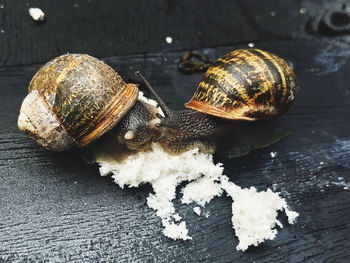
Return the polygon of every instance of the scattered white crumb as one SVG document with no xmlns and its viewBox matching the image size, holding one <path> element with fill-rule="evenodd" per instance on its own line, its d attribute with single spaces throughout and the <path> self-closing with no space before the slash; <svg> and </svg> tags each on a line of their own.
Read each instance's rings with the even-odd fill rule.
<svg viewBox="0 0 350 263">
<path fill-rule="evenodd" d="M 255 45 L 252 41 L 251 43 L 248 43 L 248 47 L 253 48 L 255 47 Z"/>
<path fill-rule="evenodd" d="M 168 44 L 171 44 L 173 42 L 173 38 L 170 36 L 166 36 L 166 39 L 165 39 Z"/>
<path fill-rule="evenodd" d="M 29 8 L 28 11 L 29 11 L 29 15 L 31 16 L 33 20 L 38 21 L 43 21 L 44 19 L 45 14 L 44 13 L 40 8 Z"/>
<path fill-rule="evenodd" d="M 4 31 L 6 30 L 2 29 L 0 31 L 2 34 L 6 32 Z"/>
<path fill-rule="evenodd" d="M 298 11 L 302 14 L 306 13 L 307 9 L 306 8 L 302 8 Z"/>
<path fill-rule="evenodd" d="M 4 5 L 0 5 L 0 9 L 3 9 L 4 7 Z"/>
<path fill-rule="evenodd" d="M 347 190 L 349 190 L 349 188 L 350 187 L 346 186 L 342 189 Z"/>
<path fill-rule="evenodd" d="M 338 181 L 339 180 L 341 181 L 345 179 L 342 177 L 338 177 Z"/>
<path fill-rule="evenodd" d="M 270 152 L 270 154 L 271 158 L 275 158 L 277 154 L 277 152 Z"/>
<path fill-rule="evenodd" d="M 323 165 L 324 165 L 324 162 L 322 161 L 318 164 Z"/>
<path fill-rule="evenodd" d="M 201 215 L 201 211 L 200 207 L 194 207 L 193 209 L 195 213 L 199 216 Z"/>
<path fill-rule="evenodd" d="M 169 238 L 187 240 L 192 238 L 189 234 L 185 222 L 175 210 L 173 201 L 176 197 L 176 188 L 184 182 L 188 182 L 181 191 L 183 204 L 188 204 L 193 202 L 203 207 L 216 196 L 221 196 L 224 190 L 232 199 L 232 225 L 239 240 L 237 250 L 245 250 L 250 246 L 256 246 L 260 243 L 275 237 L 277 233 L 276 226 L 283 227 L 282 223 L 277 218 L 277 211 L 284 211 L 288 217 L 288 222 L 292 225 L 299 214 L 290 210 L 285 200 L 269 189 L 259 192 L 253 187 L 243 189 L 231 182 L 227 176 L 223 175 L 223 167 L 221 163 L 214 164 L 212 155 L 203 153 L 195 149 L 176 155 L 168 155 L 158 143 L 153 143 L 151 152 L 141 152 L 129 156 L 120 163 L 110 163 L 99 160 L 100 172 L 102 176 L 111 174 L 114 180 L 121 188 L 128 187 L 136 187 L 147 183 L 151 184 L 153 191 L 147 198 L 147 205 L 156 211 L 156 215 L 160 217 L 163 227 L 163 234 Z M 199 206 L 193 209 L 198 215 L 202 214 L 209 218 L 209 210 L 202 213 Z M 148 99 L 140 92 L 139 99 L 145 99 L 149 103 L 156 103 Z M 277 153 L 271 153 L 272 159 Z"/>
<path fill-rule="evenodd" d="M 272 16 L 276 16 L 276 12 L 275 11 L 271 11 L 270 14 Z"/>
<path fill-rule="evenodd" d="M 188 235 L 188 229 L 186 228 L 186 224 L 183 220 L 181 223 L 177 224 L 168 221 L 164 219 L 163 218 L 162 222 L 165 227 L 163 231 L 164 235 L 175 240 L 181 239 L 184 240 L 188 240 L 193 238 L 189 236 Z"/>
</svg>

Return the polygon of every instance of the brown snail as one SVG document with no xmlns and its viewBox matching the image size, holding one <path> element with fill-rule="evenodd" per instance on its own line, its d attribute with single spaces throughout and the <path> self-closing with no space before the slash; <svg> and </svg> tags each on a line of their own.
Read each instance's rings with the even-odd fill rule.
<svg viewBox="0 0 350 263">
<path fill-rule="evenodd" d="M 86 146 L 110 130 L 119 122 L 119 139 L 133 149 L 149 144 L 153 137 L 153 132 L 148 122 L 154 119 L 155 110 L 151 106 L 138 101 L 138 85 L 126 83 L 110 66 L 92 56 L 81 54 L 68 54 L 56 58 L 45 64 L 35 75 L 30 83 L 27 96 L 23 101 L 18 121 L 18 126 L 21 131 L 36 141 L 40 145 L 50 150 L 59 151 L 67 150 L 76 145 L 80 147 Z"/>
<path fill-rule="evenodd" d="M 234 131 L 235 127 L 245 127 L 252 126 L 246 122 L 273 119 L 286 112 L 294 101 L 298 91 L 298 84 L 295 74 L 287 62 L 273 54 L 257 49 L 241 49 L 229 53 L 216 61 L 206 72 L 191 100 L 185 105 L 189 110 L 174 111 L 170 110 L 145 79 L 141 76 L 146 85 L 157 101 L 166 117 L 158 116 L 162 121 L 157 125 L 161 130 L 161 136 L 155 140 L 160 142 L 167 151 L 174 153 L 181 152 L 193 147 L 199 147 L 202 151 L 214 152 L 216 148 L 216 141 L 224 135 L 233 136 L 235 134 L 227 134 L 228 130 Z"/>
</svg>

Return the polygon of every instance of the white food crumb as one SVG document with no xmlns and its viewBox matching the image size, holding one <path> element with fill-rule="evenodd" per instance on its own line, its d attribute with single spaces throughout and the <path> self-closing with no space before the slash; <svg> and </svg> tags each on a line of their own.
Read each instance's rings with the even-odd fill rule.
<svg viewBox="0 0 350 263">
<path fill-rule="evenodd" d="M 195 213 L 199 216 L 201 215 L 201 212 L 200 207 L 194 207 L 193 209 Z"/>
<path fill-rule="evenodd" d="M 32 18 L 33 20 L 38 21 L 43 21 L 44 19 L 45 14 L 44 13 L 40 8 L 29 8 L 29 14 Z"/>
<path fill-rule="evenodd" d="M 263 241 L 270 239 L 274 239 L 277 233 L 276 225 L 282 228 L 282 223 L 277 218 L 277 212 L 284 210 L 288 218 L 288 222 L 292 225 L 299 214 L 290 210 L 285 200 L 275 193 L 268 189 L 266 191 L 258 192 L 255 187 L 252 187 L 243 189 L 233 183 L 228 181 L 228 177 L 222 175 L 222 186 L 229 196 L 233 199 L 232 208 L 232 223 L 235 233 L 239 240 L 237 250 L 245 250 L 252 245 L 256 246 Z"/>
<path fill-rule="evenodd" d="M 212 171 L 207 170 L 206 173 L 209 174 L 202 177 L 186 185 L 182 190 L 183 195 L 182 200 L 181 198 L 182 203 L 188 204 L 192 202 L 195 202 L 204 207 L 206 203 L 210 201 L 216 196 L 221 196 L 222 192 L 221 185 L 216 181 L 220 180 L 223 171 L 222 164 L 219 164 L 215 166 L 208 167 L 208 169 L 212 169 Z M 202 190 L 205 189 L 205 191 Z"/>
<path fill-rule="evenodd" d="M 307 9 L 306 8 L 302 8 L 298 11 L 302 14 L 306 13 Z"/>
<path fill-rule="evenodd" d="M 188 235 L 188 229 L 186 228 L 186 224 L 183 220 L 181 223 L 177 224 L 171 222 L 165 221 L 167 220 L 162 220 L 163 226 L 165 226 L 164 230 L 163 231 L 164 235 L 175 240 L 181 239 L 184 240 L 188 240 L 193 238 L 189 236 Z"/>
<path fill-rule="evenodd" d="M 322 161 L 318 164 L 323 165 L 325 163 Z"/>
<path fill-rule="evenodd" d="M 0 5 L 0 9 L 3 9 L 4 7 L 4 5 Z"/>
<path fill-rule="evenodd" d="M 151 152 L 141 152 L 129 156 L 120 163 L 99 161 L 101 176 L 112 174 L 112 178 L 121 188 L 127 187 L 136 187 L 147 183 L 151 184 L 153 191 L 147 198 L 147 205 L 156 211 L 156 215 L 161 218 L 163 228 L 163 234 L 169 238 L 187 240 L 192 239 L 188 232 L 185 221 L 178 215 L 172 202 L 176 197 L 176 187 L 185 181 L 189 183 L 182 188 L 182 204 L 188 204 L 194 202 L 203 207 L 216 196 L 221 196 L 224 190 L 232 199 L 232 225 L 239 240 L 237 250 L 245 250 L 250 246 L 256 246 L 260 243 L 275 237 L 277 233 L 276 226 L 283 227 L 281 222 L 277 218 L 277 212 L 284 210 L 291 225 L 299 214 L 290 210 L 285 200 L 270 190 L 258 192 L 254 187 L 243 189 L 231 182 L 227 176 L 223 175 L 223 167 L 221 163 L 214 164 L 212 155 L 203 153 L 195 149 L 176 155 L 167 154 L 158 143 L 153 143 Z M 155 105 L 154 101 L 146 99 L 140 91 L 139 98 Z M 201 210 L 198 206 L 192 209 L 200 216 Z M 202 214 L 209 218 L 209 210 Z"/>
<path fill-rule="evenodd" d="M 248 47 L 253 48 L 255 47 L 255 44 L 251 42 L 251 43 L 248 44 Z"/>
<path fill-rule="evenodd" d="M 4 31 L 6 30 L 2 29 L 0 31 L 2 34 L 6 32 Z"/>
<path fill-rule="evenodd" d="M 275 158 L 277 154 L 277 152 L 270 152 L 270 154 L 271 158 Z"/>
<path fill-rule="evenodd" d="M 169 45 L 170 44 L 173 42 L 173 38 L 170 36 L 166 36 L 166 41 Z"/>
<path fill-rule="evenodd" d="M 153 143 L 151 152 L 142 152 L 129 156 L 121 163 L 112 163 L 100 162 L 100 171 L 101 175 L 106 175 L 112 173 L 112 177 L 117 184 L 121 187 L 137 187 L 142 184 L 149 183 L 152 185 L 154 192 L 147 199 L 147 205 L 155 210 L 157 215 L 162 219 L 162 223 L 164 227 L 164 234 L 169 237 L 174 238 L 179 238 L 178 234 L 171 231 L 177 229 L 172 221 L 177 219 L 177 215 L 172 200 L 176 198 L 176 188 L 182 181 L 191 181 L 201 179 L 204 173 L 209 178 L 218 178 L 222 173 L 223 169 L 220 164 L 214 164 L 212 160 L 212 156 L 208 154 L 200 153 L 198 149 L 191 150 L 178 155 L 171 155 L 163 151 L 162 147 L 158 143 Z M 203 196 L 197 195 L 192 195 L 190 200 L 198 198 L 201 202 L 207 202 L 207 195 Z M 182 239 L 190 239 L 186 231 L 182 231 Z M 196 189 L 203 193 L 207 192 L 192 185 Z M 182 229 L 186 226 L 180 223 Z M 215 191 L 209 191 L 212 195 Z"/>
</svg>

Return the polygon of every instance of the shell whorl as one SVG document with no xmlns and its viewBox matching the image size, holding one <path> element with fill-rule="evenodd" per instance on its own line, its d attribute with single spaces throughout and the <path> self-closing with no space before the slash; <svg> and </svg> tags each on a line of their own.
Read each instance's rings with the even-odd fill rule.
<svg viewBox="0 0 350 263">
<path fill-rule="evenodd" d="M 235 120 L 247 120 L 252 121 L 262 119 L 270 119 L 278 116 L 287 111 L 295 99 L 298 89 L 297 79 L 293 71 L 286 61 L 268 52 L 257 49 L 241 49 L 229 53 L 219 59 L 208 69 L 189 103 L 185 104 L 188 108 L 223 118 Z"/>
</svg>

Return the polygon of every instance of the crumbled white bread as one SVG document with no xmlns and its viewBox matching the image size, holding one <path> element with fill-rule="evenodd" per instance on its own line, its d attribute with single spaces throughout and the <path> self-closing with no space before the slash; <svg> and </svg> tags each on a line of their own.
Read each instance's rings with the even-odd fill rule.
<svg viewBox="0 0 350 263">
<path fill-rule="evenodd" d="M 142 184 L 149 183 L 153 186 L 154 193 L 149 195 L 147 202 L 148 206 L 156 210 L 156 214 L 161 218 L 164 228 L 163 233 L 170 238 L 178 239 L 180 235 L 182 239 L 190 239 L 186 231 L 181 231 L 182 235 L 171 230 L 177 229 L 174 222 L 178 216 L 171 201 L 176 198 L 176 188 L 181 182 L 202 179 L 204 173 L 209 178 L 217 178 L 222 174 L 223 170 L 221 164 L 214 164 L 211 155 L 202 153 L 201 154 L 197 148 L 178 155 L 171 155 L 163 151 L 162 147 L 158 143 L 153 143 L 151 152 L 142 152 L 129 156 L 122 163 L 112 163 L 100 162 L 100 171 L 101 175 L 107 175 L 111 173 L 114 180 L 120 187 L 137 187 Z M 198 193 L 193 195 L 189 195 L 188 200 L 198 200 L 202 203 L 208 202 L 208 198 L 206 195 L 202 196 Z M 207 193 L 201 190 L 198 186 L 192 185 L 193 189 L 202 193 Z M 186 226 L 180 222 L 178 226 L 183 230 Z M 205 189 L 212 193 L 218 193 L 218 190 L 213 191 Z M 206 185 L 210 188 L 210 183 Z M 217 189 L 216 184 L 213 188 Z"/>
<path fill-rule="evenodd" d="M 200 207 L 194 207 L 193 209 L 195 213 L 199 216 L 201 215 L 201 211 Z"/>
<path fill-rule="evenodd" d="M 249 42 L 251 43 L 248 43 L 248 47 L 253 48 L 255 47 L 255 44 L 253 42 Z"/>
<path fill-rule="evenodd" d="M 38 21 L 43 21 L 44 19 L 45 14 L 44 13 L 40 8 L 29 8 L 28 10 L 29 14 L 32 18 L 33 20 Z"/>
<path fill-rule="evenodd" d="M 185 222 L 176 212 L 172 200 L 176 199 L 176 188 L 180 183 L 186 181 L 190 182 L 182 190 L 183 195 L 182 202 L 187 204 L 193 202 L 203 206 L 216 196 L 220 196 L 224 189 L 233 200 L 232 209 L 232 224 L 239 241 L 238 250 L 245 250 L 252 245 L 257 245 L 265 240 L 274 239 L 277 233 L 276 225 L 282 227 L 281 223 L 277 218 L 277 212 L 284 210 L 289 219 L 289 223 L 293 224 L 298 214 L 289 209 L 285 200 L 270 190 L 259 192 L 253 187 L 247 189 L 243 189 L 229 181 L 228 177 L 223 175 L 223 168 L 221 164 L 213 164 L 212 155 L 201 153 L 197 148 L 178 155 L 168 155 L 159 144 L 153 143 L 151 152 L 141 152 L 128 157 L 121 163 L 112 163 L 100 162 L 100 175 L 107 175 L 111 173 L 114 180 L 120 187 L 137 187 L 142 184 L 150 183 L 154 191 L 147 199 L 147 205 L 156 211 L 157 216 L 161 218 L 164 229 L 163 234 L 170 238 L 187 240 L 192 238 L 188 234 Z"/>
<path fill-rule="evenodd" d="M 275 158 L 277 154 L 277 152 L 270 152 L 270 154 L 271 158 Z"/>
<path fill-rule="evenodd" d="M 173 42 L 173 38 L 170 36 L 166 36 L 166 41 L 169 45 L 170 44 Z"/>
<path fill-rule="evenodd" d="M 245 190 L 229 181 L 228 177 L 223 174 L 223 167 L 221 163 L 214 164 L 212 155 L 203 153 L 195 149 L 176 155 L 167 154 L 158 143 L 153 143 L 151 152 L 141 152 L 129 156 L 120 163 L 99 161 L 101 176 L 112 174 L 112 178 L 121 188 L 127 187 L 137 187 L 148 182 L 152 185 L 154 193 L 151 193 L 147 199 L 147 205 L 156 211 L 162 222 L 164 235 L 175 240 L 180 239 L 184 240 L 193 239 L 189 235 L 186 223 L 176 212 L 172 201 L 176 198 L 176 188 L 183 182 L 189 182 L 182 188 L 182 204 L 188 204 L 193 202 L 203 207 L 216 196 L 221 196 L 224 190 L 233 199 L 232 210 L 232 225 L 239 240 L 237 250 L 245 250 L 252 245 L 256 246 L 260 243 L 275 237 L 277 233 L 276 225 L 282 228 L 282 224 L 277 218 L 277 212 L 284 210 L 291 225 L 299 214 L 290 210 L 285 200 L 270 190 L 259 192 L 253 187 Z M 156 106 L 156 102 L 148 99 L 140 91 L 139 99 Z M 202 213 L 199 206 L 193 209 L 198 215 Z M 209 210 L 202 215 L 209 218 Z"/>
<path fill-rule="evenodd" d="M 204 176 L 186 185 L 182 190 L 183 195 L 181 200 L 183 204 L 188 204 L 192 202 L 195 202 L 203 207 L 208 203 L 216 196 L 221 196 L 222 192 L 221 186 L 219 182 L 222 175 L 223 169 L 222 164 L 219 163 L 215 166 L 208 167 L 208 170 Z M 210 168 L 213 171 L 209 171 Z"/>
<path fill-rule="evenodd" d="M 283 226 L 281 222 L 277 219 L 277 212 L 284 210 L 288 218 L 288 222 L 292 225 L 299 214 L 290 210 L 285 200 L 275 193 L 268 189 L 265 191 L 258 192 L 255 187 L 252 187 L 243 189 L 233 183 L 228 181 L 228 177 L 222 175 L 222 187 L 233 200 L 232 207 L 232 223 L 235 233 L 239 240 L 237 250 L 245 250 L 252 245 L 256 246 L 268 239 L 273 240 L 277 233 L 276 225 L 282 228 Z"/>
</svg>

